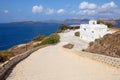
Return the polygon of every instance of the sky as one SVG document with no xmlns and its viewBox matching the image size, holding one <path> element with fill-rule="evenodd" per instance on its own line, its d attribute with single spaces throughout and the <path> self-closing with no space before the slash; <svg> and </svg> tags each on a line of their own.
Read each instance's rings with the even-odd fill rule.
<svg viewBox="0 0 120 80">
<path fill-rule="evenodd" d="M 57 20 L 74 19 L 87 19 L 85 18 L 92 19 L 110 18 L 120 18 L 120 0 L 0 0 L 0 23 L 8 22 L 25 21 L 38 21 L 53 20 Z"/>
</svg>

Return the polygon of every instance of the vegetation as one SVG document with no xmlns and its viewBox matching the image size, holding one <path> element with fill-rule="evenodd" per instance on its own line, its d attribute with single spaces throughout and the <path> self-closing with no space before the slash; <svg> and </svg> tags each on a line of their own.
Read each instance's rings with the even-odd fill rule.
<svg viewBox="0 0 120 80">
<path fill-rule="evenodd" d="M 97 24 L 104 24 L 104 21 L 102 20 L 97 20 Z"/>
<path fill-rule="evenodd" d="M 106 25 L 110 28 L 114 27 L 114 25 L 112 23 L 103 21 L 104 20 L 99 20 L 98 19 L 97 24 L 101 24 L 101 23 Z"/>
<path fill-rule="evenodd" d="M 32 41 L 43 41 L 41 40 L 45 39 L 46 36 L 40 35 L 32 39 Z"/>
<path fill-rule="evenodd" d="M 65 24 L 61 24 L 57 31 L 55 32 L 59 33 L 63 32 L 68 29 L 68 26 Z"/>
<path fill-rule="evenodd" d="M 59 42 L 60 38 L 60 36 L 56 33 L 53 34 L 49 36 L 41 36 L 41 35 L 34 38 L 33 37 L 33 41 L 41 41 L 41 43 L 39 43 L 34 46 L 33 42 L 27 43 L 27 49 L 31 49 L 35 47 L 47 44 L 54 44 L 58 42 Z M 26 46 L 20 46 L 22 47 L 15 46 L 9 49 L 4 51 L 0 51 L 0 62 L 4 62 L 10 59 L 10 58 L 16 56 L 14 55 L 18 55 L 26 51 Z"/>
<path fill-rule="evenodd" d="M 80 36 L 80 32 L 75 32 L 75 34 L 74 35 L 79 37 Z"/>
<path fill-rule="evenodd" d="M 54 44 L 59 42 L 60 38 L 60 36 L 56 33 L 53 34 L 43 40 L 42 41 L 42 42 L 36 45 L 35 46 L 35 47 L 48 44 Z"/>
<path fill-rule="evenodd" d="M 8 60 L 15 55 L 11 52 L 9 51 L 2 51 L 4 52 L 0 52 L 0 62 L 4 62 Z"/>
<path fill-rule="evenodd" d="M 102 42 L 102 38 L 97 38 L 99 39 L 95 39 L 95 43 L 96 42 L 101 44 Z"/>
<path fill-rule="evenodd" d="M 43 45 L 46 44 L 53 44 L 59 42 L 60 38 L 60 36 L 56 33 L 55 33 L 51 35 L 40 43 Z"/>
<path fill-rule="evenodd" d="M 115 26 L 111 23 L 107 22 L 105 24 L 110 28 L 114 27 Z"/>
</svg>

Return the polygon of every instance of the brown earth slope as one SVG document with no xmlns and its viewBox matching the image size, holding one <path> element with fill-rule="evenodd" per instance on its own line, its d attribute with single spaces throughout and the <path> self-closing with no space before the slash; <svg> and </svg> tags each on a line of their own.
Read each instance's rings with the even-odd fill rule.
<svg viewBox="0 0 120 80">
<path fill-rule="evenodd" d="M 120 57 L 120 31 L 119 31 L 117 32 L 116 32 L 112 34 L 107 34 L 102 38 L 97 39 L 93 42 L 91 42 L 90 41 L 89 46 L 85 51 L 89 51 L 89 52 L 102 54 L 114 57 Z"/>
</svg>

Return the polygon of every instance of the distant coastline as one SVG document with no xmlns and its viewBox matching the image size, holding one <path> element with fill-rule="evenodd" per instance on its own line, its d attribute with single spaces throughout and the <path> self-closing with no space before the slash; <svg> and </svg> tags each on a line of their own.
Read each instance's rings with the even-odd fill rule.
<svg viewBox="0 0 120 80">
<path fill-rule="evenodd" d="M 61 23 L 68 24 L 75 24 L 88 23 L 88 21 L 91 19 L 68 19 L 64 20 L 52 20 L 38 21 L 22 21 L 10 22 L 6 23 L 9 24 L 43 24 L 56 23 L 63 24 Z M 120 24 L 120 19 L 99 19 L 102 20 L 106 22 L 109 22 L 115 25 L 118 24 Z M 5 22 L 4 24 L 6 24 Z"/>
<path fill-rule="evenodd" d="M 7 24 L 47 24 L 44 22 L 39 22 L 27 21 L 24 21 L 20 22 L 12 22 Z"/>
<path fill-rule="evenodd" d="M 15 45 L 21 44 L 24 43 L 31 41 L 32 38 L 38 35 L 48 35 L 54 32 L 55 30 L 56 32 L 56 30 L 60 24 L 64 23 L 69 25 L 70 24 L 76 24 L 87 23 L 89 19 L 68 19 L 64 21 L 53 20 L 49 20 L 45 22 L 46 21 L 41 22 L 43 21 L 29 21 L 15 22 L 0 24 L 0 50 L 4 50 L 9 48 Z M 110 19 L 105 21 L 113 21 L 111 22 L 116 24 L 114 24 L 115 28 L 119 28 L 120 28 L 120 19 Z M 113 29 L 115 30 L 117 29 Z"/>
</svg>

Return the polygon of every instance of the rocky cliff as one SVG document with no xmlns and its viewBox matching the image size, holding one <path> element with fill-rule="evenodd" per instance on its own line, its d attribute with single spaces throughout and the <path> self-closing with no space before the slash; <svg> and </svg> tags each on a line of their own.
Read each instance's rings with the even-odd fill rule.
<svg viewBox="0 0 120 80">
<path fill-rule="evenodd" d="M 102 54 L 114 57 L 120 57 L 120 31 L 116 32 L 112 34 L 107 34 L 102 38 L 97 39 L 93 42 L 91 42 L 89 43 L 89 47 L 86 49 L 84 50 L 86 51 L 94 53 Z"/>
</svg>

